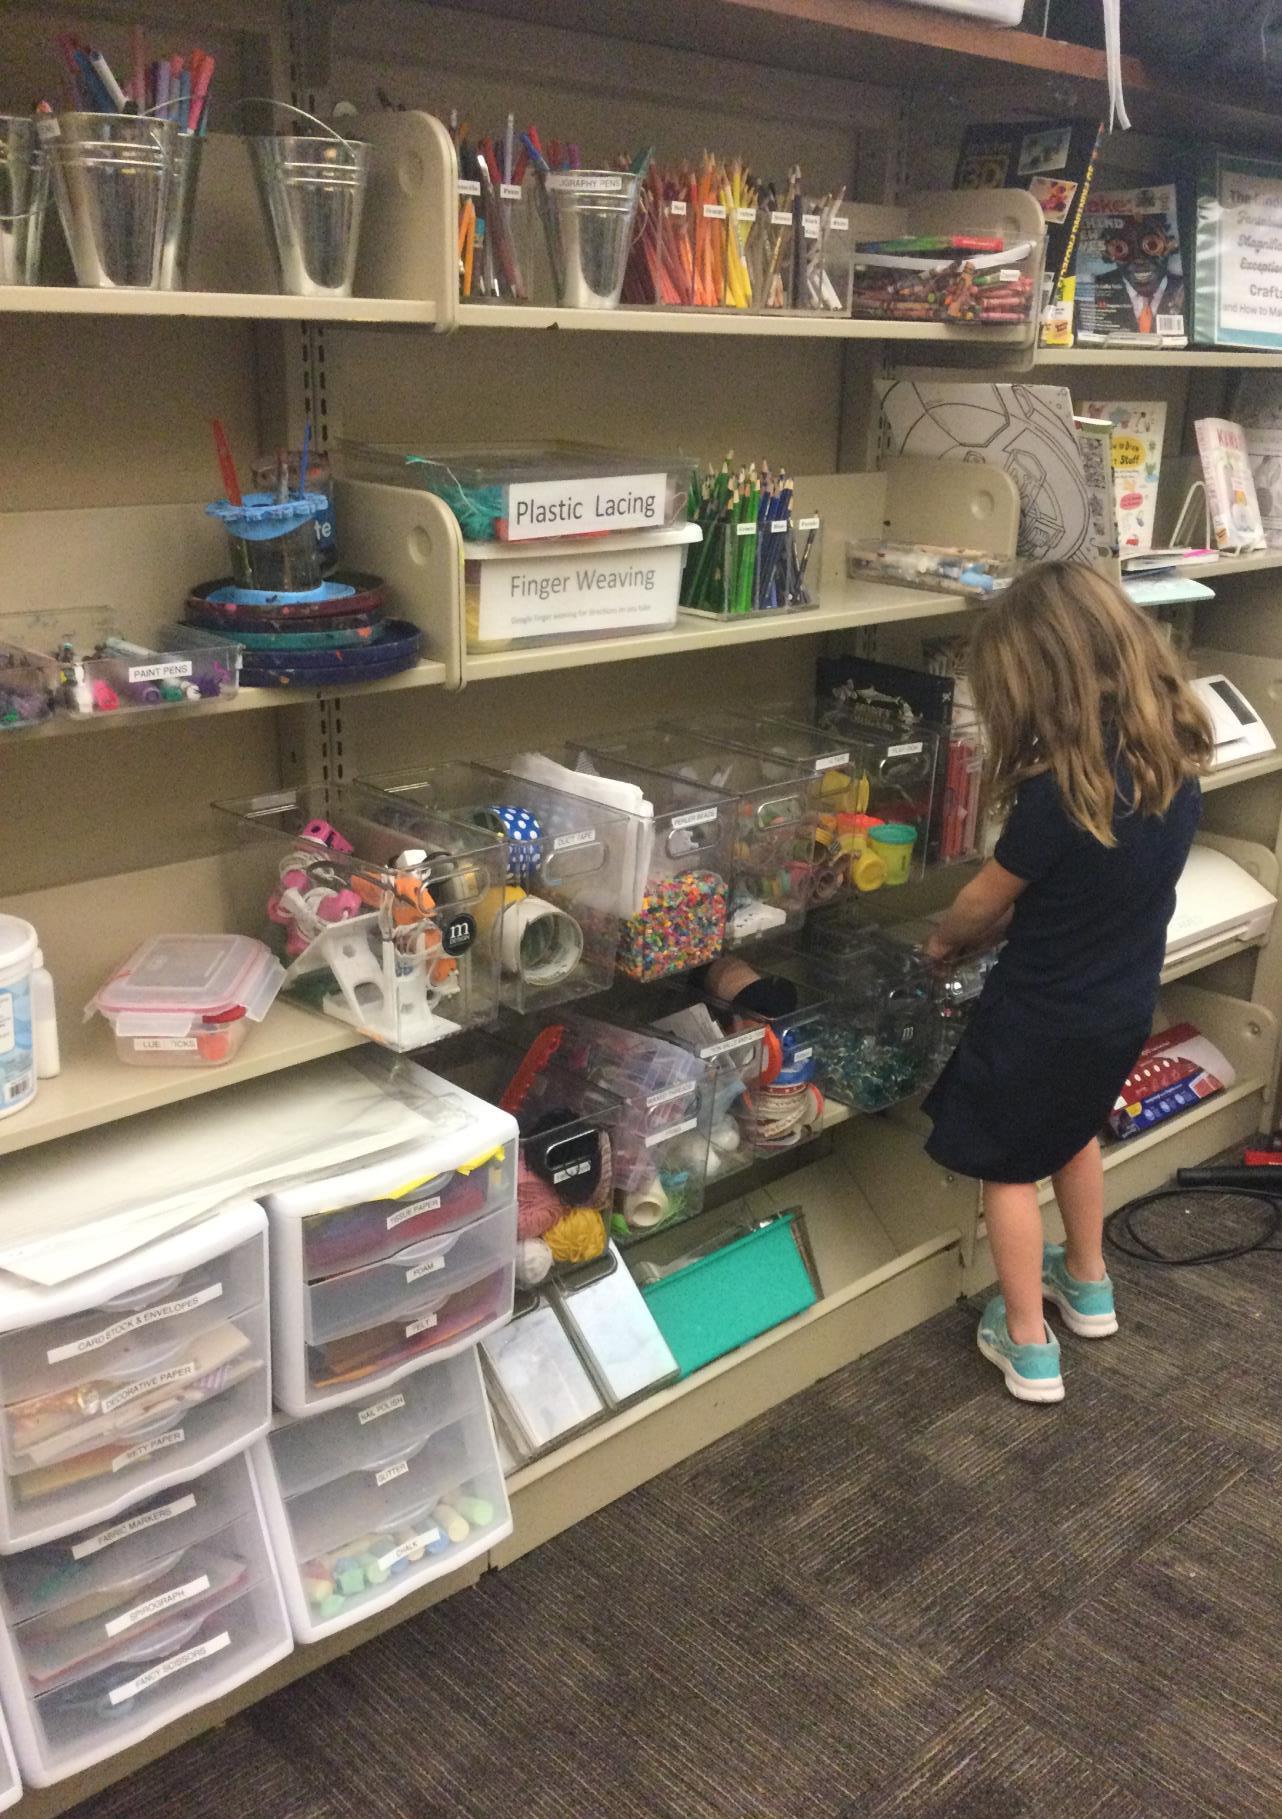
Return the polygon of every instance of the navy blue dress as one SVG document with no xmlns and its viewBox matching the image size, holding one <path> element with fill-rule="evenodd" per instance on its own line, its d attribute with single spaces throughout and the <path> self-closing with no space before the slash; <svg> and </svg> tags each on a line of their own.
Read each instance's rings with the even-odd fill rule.
<svg viewBox="0 0 1282 1819">
<path fill-rule="evenodd" d="M 999 863 L 1028 884 L 1016 903 L 1005 948 L 963 1038 L 923 1107 L 935 1123 L 926 1151 L 944 1167 L 964 1175 L 996 1182 L 1036 1182 L 1063 1167 L 1102 1129 L 1152 1027 L 1176 886 L 1200 819 L 1201 793 L 1196 781 L 1185 782 L 1164 817 L 1143 817 L 1125 809 L 1130 779 L 1120 774 L 1114 848 L 1105 847 L 1069 819 L 1052 773 L 1043 773 L 1022 785 L 994 854 Z"/>
</svg>

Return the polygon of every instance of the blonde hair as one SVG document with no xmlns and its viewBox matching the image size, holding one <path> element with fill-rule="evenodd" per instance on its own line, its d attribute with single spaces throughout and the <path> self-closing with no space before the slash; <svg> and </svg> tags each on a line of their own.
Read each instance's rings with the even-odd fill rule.
<svg viewBox="0 0 1282 1819">
<path fill-rule="evenodd" d="M 1207 768 L 1214 749 L 1210 721 L 1184 677 L 1176 655 L 1152 622 L 1103 576 L 1083 565 L 1055 562 L 1028 569 L 979 619 L 969 653 L 969 675 L 986 738 L 985 782 L 992 807 L 1007 807 L 1022 781 L 1045 772 L 1053 773 L 1069 818 L 1107 847 L 1115 845 L 1116 764 L 1123 764 L 1130 776 L 1129 810 L 1145 816 L 1164 814 L 1184 781 Z"/>
</svg>

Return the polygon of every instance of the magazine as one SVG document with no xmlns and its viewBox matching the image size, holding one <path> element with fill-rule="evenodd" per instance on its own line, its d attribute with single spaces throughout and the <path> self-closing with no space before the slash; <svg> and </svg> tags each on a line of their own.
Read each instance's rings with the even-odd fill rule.
<svg viewBox="0 0 1282 1819">
<path fill-rule="evenodd" d="M 1153 542 L 1167 410 L 1164 401 L 1121 402 L 1093 400 L 1082 404 L 1083 413 L 1090 418 L 1105 419 L 1112 425 L 1111 454 L 1116 507 L 1119 551 L 1124 556 L 1149 551 Z"/>
<path fill-rule="evenodd" d="M 1184 272 L 1181 259 L 1175 185 L 1171 184 L 1124 190 L 1092 188 L 1085 205 L 1077 251 L 1075 308 L 1078 337 L 1085 343 L 1130 342 L 1175 347 L 1187 345 Z"/>
<path fill-rule="evenodd" d="M 1265 537 L 1269 548 L 1282 548 L 1282 375 L 1251 371 L 1241 374 L 1234 401 L 1234 418 L 1243 428 Z"/>
<path fill-rule="evenodd" d="M 1266 549 L 1266 545 L 1243 428 L 1227 419 L 1207 418 L 1196 421 L 1196 433 L 1216 547 L 1223 553 L 1240 553 Z"/>
</svg>

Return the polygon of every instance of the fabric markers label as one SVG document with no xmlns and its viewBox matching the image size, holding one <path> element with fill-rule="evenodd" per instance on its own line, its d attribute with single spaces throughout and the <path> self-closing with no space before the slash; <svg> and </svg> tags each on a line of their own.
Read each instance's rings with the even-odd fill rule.
<svg viewBox="0 0 1282 1819">
<path fill-rule="evenodd" d="M 848 751 L 825 756 L 815 760 L 814 769 L 816 775 L 832 769 L 849 765 L 852 757 Z"/>
<path fill-rule="evenodd" d="M 111 1469 L 113 1474 L 136 1464 L 160 1451 L 182 1444 L 186 1434 L 181 1427 L 156 1436 L 130 1449 L 113 1459 Z"/>
<path fill-rule="evenodd" d="M 358 1424 L 363 1426 L 405 1407 L 405 1396 L 400 1393 L 395 1393 L 359 1411 L 357 1415 Z"/>
<path fill-rule="evenodd" d="M 412 1283 L 429 1275 L 442 1271 L 446 1265 L 446 1258 L 443 1254 L 424 1261 L 406 1270 L 405 1279 L 406 1283 Z"/>
<path fill-rule="evenodd" d="M 438 1195 L 419 1200 L 388 1215 L 386 1221 L 386 1229 L 390 1231 L 424 1213 L 436 1210 L 441 1206 L 441 1196 Z"/>
<path fill-rule="evenodd" d="M 73 1559 L 78 1561 L 93 1556 L 120 1541 L 196 1509 L 197 1497 L 189 1493 L 143 1514 L 124 1520 L 82 1541 L 73 1544 L 70 1551 Z"/>
<path fill-rule="evenodd" d="M 163 1612 L 197 1597 L 211 1589 L 208 1574 L 202 1574 L 195 1579 L 156 1596 L 148 1601 L 105 1622 L 104 1629 L 107 1637 L 114 1637 Z"/>
<path fill-rule="evenodd" d="M 101 1398 L 99 1406 L 102 1414 L 109 1414 L 135 1400 L 170 1386 L 187 1381 L 196 1375 L 198 1367 L 195 1361 L 187 1361 L 127 1385 Z"/>
<path fill-rule="evenodd" d="M 437 1325 L 438 1316 L 434 1313 L 423 1316 L 405 1326 L 405 1338 L 411 1338 L 433 1329 Z"/>
<path fill-rule="evenodd" d="M 655 528 L 664 525 L 668 485 L 666 473 L 644 473 L 585 480 L 545 481 L 514 484 L 508 487 L 507 541 L 562 535 L 578 535 L 596 531 Z"/>
<path fill-rule="evenodd" d="M 396 1564 L 403 1560 L 422 1553 L 427 1547 L 432 1546 L 441 1539 L 441 1529 L 434 1527 L 405 1541 L 387 1553 L 377 1558 L 377 1564 L 384 1571 L 388 1571 Z"/>
<path fill-rule="evenodd" d="M 644 1146 L 650 1148 L 691 1131 L 697 1127 L 698 1121 L 697 1117 L 690 1117 L 660 1131 L 647 1135 Z"/>
<path fill-rule="evenodd" d="M 409 1473 L 409 1460 L 402 1460 L 375 1473 L 375 1483 L 377 1488 L 382 1488 L 387 1484 Z"/>
<path fill-rule="evenodd" d="M 478 634 L 484 642 L 527 636 L 670 627 L 675 621 L 684 553 L 682 544 L 662 547 L 602 552 L 598 547 L 581 555 L 532 556 L 480 561 L 468 566 L 469 586 L 477 586 Z M 605 501 L 601 493 L 572 527 L 573 532 L 620 528 L 598 509 Z M 509 518 L 513 540 L 547 534 L 539 530 L 518 529 Z M 654 525 L 662 524 L 662 498 L 652 494 Z M 564 495 L 568 487 L 545 489 Z M 629 519 L 638 514 L 626 509 Z"/>
<path fill-rule="evenodd" d="M 707 807 L 685 812 L 672 818 L 670 826 L 675 831 L 709 823 L 716 820 L 719 811 L 715 804 Z"/>
<path fill-rule="evenodd" d="M 194 1037 L 135 1037 L 131 1045 L 135 1052 L 195 1052 L 198 1048 L 198 1039 Z"/>
<path fill-rule="evenodd" d="M 568 833 L 555 836 L 552 843 L 552 852 L 557 852 L 589 845 L 596 841 L 596 830 L 592 828 L 585 828 L 572 833 Z"/>
<path fill-rule="evenodd" d="M 221 1651 L 230 1644 L 230 1633 L 225 1631 L 148 1670 L 134 1679 L 110 1690 L 108 1694 L 109 1703 L 114 1706 L 131 1700 L 173 1674 L 180 1672 Z"/>
<path fill-rule="evenodd" d="M 182 1298 L 138 1311 L 89 1336 L 68 1344 L 49 1349 L 46 1354 L 47 1362 L 52 1365 L 93 1352 L 130 1333 L 167 1319 L 187 1313 L 222 1296 L 223 1286 L 221 1280 Z"/>
<path fill-rule="evenodd" d="M 130 684 L 175 679 L 189 678 L 192 673 L 193 665 L 191 660 L 170 660 L 160 662 L 128 667 L 127 672 L 127 679 Z"/>
<path fill-rule="evenodd" d="M 923 742 L 917 741 L 891 746 L 887 748 L 886 756 L 890 758 L 921 754 L 924 748 Z"/>
</svg>

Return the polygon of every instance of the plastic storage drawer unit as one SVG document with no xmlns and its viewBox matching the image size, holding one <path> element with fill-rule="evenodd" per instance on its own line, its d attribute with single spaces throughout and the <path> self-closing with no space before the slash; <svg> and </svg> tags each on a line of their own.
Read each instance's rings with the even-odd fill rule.
<svg viewBox="0 0 1282 1819">
<path fill-rule="evenodd" d="M 56 1288 L 41 1288 L 0 1276 L 0 1447 L 4 1465 L 0 1505 L 0 1553 L 27 1548 L 123 1510 L 156 1489 L 205 1470 L 244 1448 L 269 1425 L 271 1412 L 266 1297 L 266 1222 L 259 1206 L 243 1201 Z"/>
<path fill-rule="evenodd" d="M 378 1397 L 304 1421 L 282 1422 L 253 1456 L 295 1635 L 310 1643 L 361 1619 L 479 1556 L 511 1531 L 511 1520 L 475 1347 L 454 1357 L 423 1367 Z"/>
<path fill-rule="evenodd" d="M 343 1167 L 292 1180 L 264 1196 L 271 1237 L 275 1395 L 280 1406 L 296 1417 L 370 1397 L 423 1364 L 466 1348 L 511 1316 L 516 1238 L 516 1120 L 438 1077 L 417 1070 L 426 1093 L 420 1111 L 435 1133 Z"/>
<path fill-rule="evenodd" d="M 249 1679 L 291 1651 L 292 1642 L 261 1503 L 244 1456 L 149 1501 L 121 1520 L 0 1562 L 4 1623 L 0 1630 L 0 1682 L 24 1779 L 35 1786 L 49 1785 L 125 1748 Z"/>
</svg>

